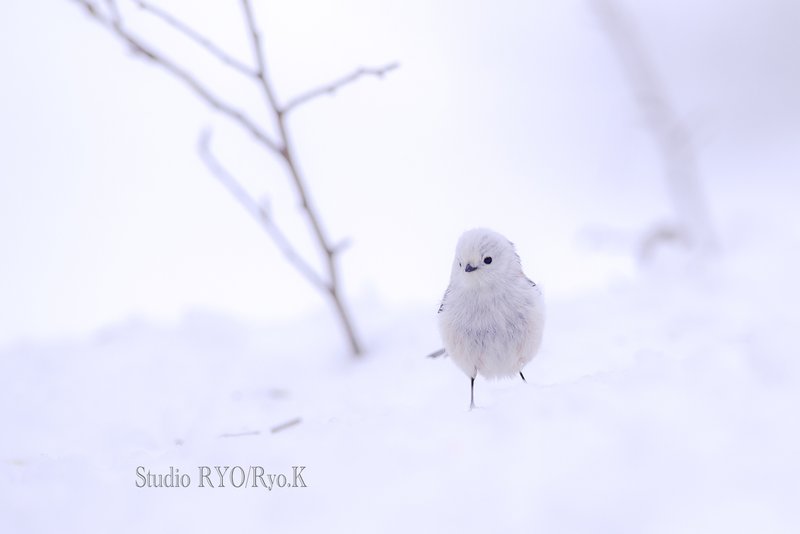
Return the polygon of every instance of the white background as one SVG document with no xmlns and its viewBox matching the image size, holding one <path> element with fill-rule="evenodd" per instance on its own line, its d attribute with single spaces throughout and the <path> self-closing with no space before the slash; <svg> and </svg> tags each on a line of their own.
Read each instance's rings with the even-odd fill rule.
<svg viewBox="0 0 800 534">
<path fill-rule="evenodd" d="M 356 301 L 436 305 L 447 280 L 454 241 L 465 228 L 485 225 L 507 234 L 527 260 L 529 274 L 558 295 L 605 284 L 610 277 L 630 272 L 627 241 L 615 257 L 598 257 L 589 269 L 575 252 L 610 232 L 631 239 L 671 216 L 658 153 L 607 37 L 587 2 L 402 2 L 258 2 L 256 6 L 273 81 L 283 100 L 362 66 L 399 61 L 402 67 L 380 82 L 369 78 L 298 110 L 290 120 L 302 167 L 326 227 L 335 239 L 352 238 L 352 246 L 341 258 L 347 294 Z M 259 322 L 294 316 L 327 306 L 286 263 L 266 237 L 200 163 L 194 150 L 198 134 L 207 125 L 215 128 L 215 151 L 259 198 L 266 198 L 288 232 L 305 245 L 308 235 L 284 170 L 246 136 L 207 108 L 176 80 L 131 54 L 73 2 L 6 2 L 0 9 L 2 96 L 0 100 L 0 342 L 88 333 L 100 326 L 133 318 L 173 322 L 192 309 L 205 309 Z M 794 57 L 800 9 L 791 1 L 739 2 L 640 2 L 627 6 L 677 113 L 688 123 L 700 153 L 700 171 L 717 226 L 746 204 L 767 217 L 792 199 L 783 193 L 798 177 L 800 74 Z M 211 86 L 264 117 L 259 95 L 147 16 L 128 9 L 131 26 L 163 52 L 187 62 Z M 245 62 L 251 60 L 238 4 L 170 1 L 160 4 L 204 31 Z M 313 260 L 316 250 L 303 246 Z"/>
</svg>

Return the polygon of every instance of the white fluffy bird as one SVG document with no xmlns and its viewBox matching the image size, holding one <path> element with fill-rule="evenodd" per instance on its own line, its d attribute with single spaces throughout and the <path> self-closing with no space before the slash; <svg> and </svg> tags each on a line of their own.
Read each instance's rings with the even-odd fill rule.
<svg viewBox="0 0 800 534">
<path fill-rule="evenodd" d="M 545 318 L 543 298 L 539 287 L 523 273 L 520 260 L 512 243 L 499 233 L 486 229 L 473 229 L 464 233 L 458 241 L 449 284 L 438 311 L 439 327 L 446 352 L 471 380 L 470 409 L 474 408 L 474 380 L 479 373 L 486 378 L 512 377 L 518 374 L 525 380 L 522 369 L 538 352 L 542 340 Z"/>
</svg>

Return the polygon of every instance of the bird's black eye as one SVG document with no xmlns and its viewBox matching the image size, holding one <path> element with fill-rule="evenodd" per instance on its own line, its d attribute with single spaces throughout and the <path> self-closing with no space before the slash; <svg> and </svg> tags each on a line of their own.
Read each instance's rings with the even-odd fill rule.
<svg viewBox="0 0 800 534">
<path fill-rule="evenodd" d="M 483 260 L 486 265 L 487 263 L 487 265 L 492 263 L 492 257 L 488 256 Z"/>
</svg>

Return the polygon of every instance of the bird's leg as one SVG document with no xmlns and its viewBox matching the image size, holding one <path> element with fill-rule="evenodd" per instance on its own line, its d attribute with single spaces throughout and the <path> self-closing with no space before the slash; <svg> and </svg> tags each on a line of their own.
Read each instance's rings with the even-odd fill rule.
<svg viewBox="0 0 800 534">
<path fill-rule="evenodd" d="M 475 408 L 474 399 L 474 385 L 475 377 L 471 377 L 471 393 L 470 410 L 474 409 Z"/>
<path fill-rule="evenodd" d="M 522 372 L 519 373 L 521 377 L 524 382 L 527 382 Z"/>
</svg>

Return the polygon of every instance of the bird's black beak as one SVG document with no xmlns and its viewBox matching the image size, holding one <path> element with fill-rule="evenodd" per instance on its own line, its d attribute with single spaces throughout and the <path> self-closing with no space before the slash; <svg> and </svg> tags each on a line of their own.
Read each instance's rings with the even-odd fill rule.
<svg viewBox="0 0 800 534">
<path fill-rule="evenodd" d="M 465 271 L 466 272 L 472 272 L 478 269 L 478 267 L 475 267 L 468 263 L 466 266 Z"/>
</svg>

